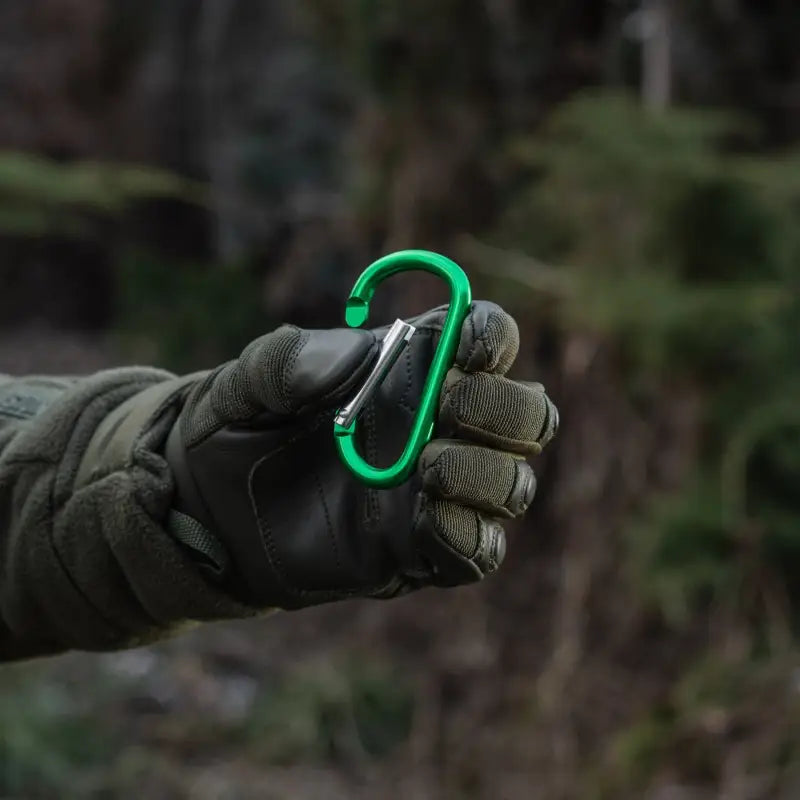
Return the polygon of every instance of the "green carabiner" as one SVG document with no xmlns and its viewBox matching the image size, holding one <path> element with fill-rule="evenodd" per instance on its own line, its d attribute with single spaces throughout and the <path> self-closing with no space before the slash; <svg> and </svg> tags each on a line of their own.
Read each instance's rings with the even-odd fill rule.
<svg viewBox="0 0 800 800">
<path fill-rule="evenodd" d="M 386 375 L 413 334 L 415 329 L 407 323 L 397 320 L 383 341 L 378 359 L 366 381 L 354 398 L 337 412 L 334 424 L 334 433 L 339 452 L 344 462 L 357 478 L 371 487 L 388 488 L 401 484 L 411 475 L 422 450 L 432 436 L 441 388 L 447 372 L 453 364 L 463 324 L 471 304 L 471 288 L 466 274 L 456 263 L 439 254 L 422 250 L 404 250 L 384 256 L 369 266 L 356 281 L 346 305 L 346 322 L 351 327 L 361 327 L 368 318 L 370 302 L 377 286 L 392 275 L 403 271 L 420 270 L 432 273 L 444 279 L 450 285 L 451 299 L 439 342 L 424 386 L 418 410 L 402 454 L 392 466 L 378 469 L 365 461 L 355 448 L 356 418 Z"/>
</svg>

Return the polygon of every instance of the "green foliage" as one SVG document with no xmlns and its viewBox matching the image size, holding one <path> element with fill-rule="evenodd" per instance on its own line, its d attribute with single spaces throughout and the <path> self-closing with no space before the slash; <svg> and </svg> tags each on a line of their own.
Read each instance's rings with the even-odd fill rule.
<svg viewBox="0 0 800 800">
<path fill-rule="evenodd" d="M 414 713 L 414 684 L 393 665 L 376 658 L 352 655 L 316 663 L 288 664 L 288 671 L 262 677 L 244 704 L 232 710 L 224 689 L 243 679 L 239 674 L 215 669 L 187 654 L 172 661 L 163 651 L 141 673 L 120 671 L 115 657 L 94 656 L 90 661 L 73 656 L 22 666 L 7 666 L 0 674 L 0 796 L 19 798 L 149 797 L 169 789 L 169 796 L 192 796 L 197 775 L 192 770 L 216 763 L 261 765 L 267 774 L 278 765 L 313 765 L 331 768 L 361 765 L 389 758 L 409 739 Z M 233 769 L 234 782 L 247 780 Z"/>
<path fill-rule="evenodd" d="M 688 354 L 697 367 L 716 361 L 725 344 L 732 350 L 762 322 L 764 314 L 790 305 L 784 284 L 796 272 L 800 254 L 800 240 L 792 209 L 799 201 L 800 156 L 783 158 L 784 170 L 777 170 L 770 159 L 742 159 L 721 148 L 723 138 L 743 125 L 725 115 L 679 110 L 660 115 L 648 114 L 627 97 L 584 94 L 557 111 L 540 137 L 516 142 L 509 150 L 509 166 L 530 176 L 509 204 L 495 237 L 544 260 L 567 264 L 579 276 L 577 296 L 565 312 L 565 324 L 589 324 L 626 342 L 638 361 L 637 343 L 657 339 L 666 345 L 656 366 L 682 361 Z M 700 353 L 686 345 L 691 341 L 700 347 Z"/>
<path fill-rule="evenodd" d="M 539 137 L 513 142 L 508 152 L 515 170 L 527 170 L 535 179 L 522 189 L 518 200 L 510 206 L 499 232 L 545 259 L 557 259 L 586 268 L 602 267 L 618 272 L 636 271 L 644 263 L 652 265 L 653 238 L 660 221 L 687 185 L 701 181 L 715 172 L 715 157 L 710 145 L 733 123 L 726 117 L 694 112 L 672 112 L 668 115 L 650 115 L 626 96 L 582 94 L 556 111 Z"/>
<path fill-rule="evenodd" d="M 178 262 L 144 252 L 128 251 L 120 260 L 118 271 L 118 306 L 119 334 L 126 349 L 141 359 L 178 371 L 208 368 L 236 356 L 250 340 L 274 327 L 275 321 L 264 318 L 261 308 L 260 287 L 257 278 L 244 264 L 219 265 Z"/>
<path fill-rule="evenodd" d="M 653 503 L 642 519 L 628 530 L 627 541 L 634 577 L 644 597 L 654 600 L 669 621 L 680 628 L 691 624 L 700 612 L 719 607 L 752 631 L 754 647 L 783 647 L 798 630 L 800 601 L 797 573 L 800 562 L 800 536 L 797 529 L 800 506 L 797 487 L 800 476 L 800 418 L 795 410 L 785 406 L 763 406 L 734 424 L 722 454 L 710 453 L 704 471 L 681 493 Z"/>
<path fill-rule="evenodd" d="M 592 775 L 593 795 L 596 799 L 619 797 L 624 791 L 641 790 L 649 781 L 668 751 L 674 728 L 674 721 L 669 711 L 660 709 L 640 721 L 632 725 L 616 736 L 611 746 L 611 766 Z"/>
<path fill-rule="evenodd" d="M 0 152 L 0 232 L 17 236 L 71 235 L 81 237 L 90 233 L 92 218 L 119 215 L 137 201 L 165 198 L 178 199 L 194 203 L 203 203 L 203 191 L 199 186 L 163 170 L 148 166 L 95 162 L 60 163 L 35 155 L 17 152 Z"/>
<path fill-rule="evenodd" d="M 653 503 L 627 536 L 632 572 L 638 585 L 675 625 L 689 625 L 699 614 L 721 604 L 750 626 L 757 640 L 775 641 L 776 629 L 800 624 L 800 598 L 794 586 L 800 565 L 800 490 L 800 416 L 791 410 L 800 392 L 800 364 L 796 352 L 800 251 L 797 212 L 800 207 L 800 154 L 765 157 L 740 156 L 727 142 L 748 128 L 726 115 L 676 110 L 654 116 L 625 97 L 590 94 L 578 97 L 558 110 L 539 136 L 513 144 L 507 157 L 526 177 L 494 236 L 499 243 L 559 264 L 569 290 L 562 293 L 557 320 L 565 330 L 588 329 L 616 342 L 632 391 L 641 384 L 660 387 L 668 398 L 676 379 L 704 387 L 708 421 L 702 461 L 683 492 Z"/>
<path fill-rule="evenodd" d="M 6 668 L 0 693 L 0 794 L 7 796 L 30 797 L 75 797 L 80 779 L 85 778 L 92 769 L 100 767 L 111 754 L 114 740 L 108 730 L 101 729 L 88 704 L 83 705 L 63 687 L 56 684 L 36 681 L 36 671 Z"/>
<path fill-rule="evenodd" d="M 698 611 L 707 609 L 715 602 L 723 602 L 736 594 L 735 571 L 730 568 L 737 555 L 737 543 L 733 532 L 725 526 L 719 495 L 719 487 L 696 479 L 690 487 L 677 497 L 670 496 L 653 503 L 641 524 L 631 526 L 626 538 L 633 568 L 633 576 L 643 597 L 658 604 L 668 621 L 679 627 L 690 623 Z"/>
<path fill-rule="evenodd" d="M 365 757 L 379 758 L 388 755 L 410 735 L 414 704 L 410 686 L 396 674 L 395 670 L 379 663 L 354 663 L 308 670 L 276 685 L 264 692 L 246 728 L 246 741 L 249 748 L 259 759 L 274 763 L 291 763 L 300 760 L 359 760 Z"/>
<path fill-rule="evenodd" d="M 594 798 L 601 799 L 640 797 L 663 775 L 680 784 L 715 783 L 726 770 L 752 775 L 776 775 L 765 796 L 780 796 L 780 777 L 786 764 L 795 757 L 800 747 L 800 703 L 797 692 L 795 666 L 792 659 L 763 661 L 746 658 L 724 658 L 718 655 L 700 659 L 690 667 L 664 700 L 613 738 L 591 780 Z M 753 747 L 741 748 L 741 742 L 753 742 Z M 771 710 L 765 721 L 765 707 Z M 789 776 L 787 786 L 793 785 Z"/>
<path fill-rule="evenodd" d="M 387 755 L 409 738 L 413 721 L 414 701 L 410 685 L 395 670 L 381 664 L 365 663 L 354 671 L 351 687 L 351 699 L 354 724 L 363 749 L 372 757 L 381 757 Z"/>
</svg>

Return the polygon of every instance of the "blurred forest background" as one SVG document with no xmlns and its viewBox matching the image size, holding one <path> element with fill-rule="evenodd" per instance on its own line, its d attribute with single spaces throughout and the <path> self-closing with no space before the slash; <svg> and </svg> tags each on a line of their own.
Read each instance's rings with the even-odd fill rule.
<svg viewBox="0 0 800 800">
<path fill-rule="evenodd" d="M 800 46 L 800 5 L 794 0 L 271 0 L 0 0 L 0 371 L 84 372 L 115 364 L 147 361 L 179 371 L 213 366 L 283 320 L 319 327 L 342 324 L 344 299 L 355 277 L 373 258 L 403 246 L 436 249 L 463 263 L 476 295 L 500 302 L 520 321 L 524 346 L 514 374 L 542 380 L 562 410 L 561 436 L 540 460 L 540 496 L 526 521 L 513 528 L 505 569 L 484 585 L 383 603 L 348 603 L 245 624 L 213 625 L 159 646 L 117 654 L 73 655 L 0 669 L 0 796 L 14 798 L 312 798 L 741 800 L 800 797 L 800 391 Z M 406 276 L 384 291 L 385 313 L 416 313 L 442 300 L 438 286 Z"/>
</svg>

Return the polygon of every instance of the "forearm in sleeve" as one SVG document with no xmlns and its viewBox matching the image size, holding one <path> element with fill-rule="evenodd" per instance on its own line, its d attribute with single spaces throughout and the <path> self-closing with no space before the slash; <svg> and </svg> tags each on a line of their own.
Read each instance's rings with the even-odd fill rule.
<svg viewBox="0 0 800 800">
<path fill-rule="evenodd" d="M 254 612 L 234 600 L 213 581 L 169 530 L 172 477 L 162 454 L 165 440 L 176 417 L 187 381 L 153 369 L 129 368 L 102 372 L 83 379 L 17 378 L 0 377 L 0 661 L 77 649 L 114 649 L 152 641 L 190 621 L 245 616 Z"/>
</svg>

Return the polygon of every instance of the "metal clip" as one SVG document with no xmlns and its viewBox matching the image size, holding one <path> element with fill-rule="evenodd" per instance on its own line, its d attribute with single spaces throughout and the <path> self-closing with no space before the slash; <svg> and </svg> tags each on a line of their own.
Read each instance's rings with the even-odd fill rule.
<svg viewBox="0 0 800 800">
<path fill-rule="evenodd" d="M 383 345 L 377 364 L 356 397 L 338 412 L 333 425 L 336 445 L 343 462 L 357 478 L 373 488 L 388 488 L 399 485 L 411 476 L 422 450 L 432 436 L 441 390 L 447 371 L 453 364 L 463 324 L 471 305 L 471 291 L 468 278 L 460 267 L 448 258 L 428 251 L 408 250 L 387 255 L 370 265 L 357 280 L 346 303 L 345 318 L 349 327 L 359 327 L 366 322 L 375 288 L 386 279 L 398 273 L 410 270 L 422 270 L 441 277 L 450 287 L 450 303 L 405 446 L 399 458 L 390 467 L 378 468 L 366 462 L 356 449 L 355 440 L 358 414 L 392 366 L 414 332 L 414 327 L 397 319 Z"/>
<path fill-rule="evenodd" d="M 393 324 L 382 342 L 378 358 L 366 380 L 351 401 L 341 408 L 334 420 L 336 425 L 344 429 L 349 429 L 389 372 L 396 361 L 407 345 L 416 330 L 415 326 L 398 319 Z"/>
</svg>

